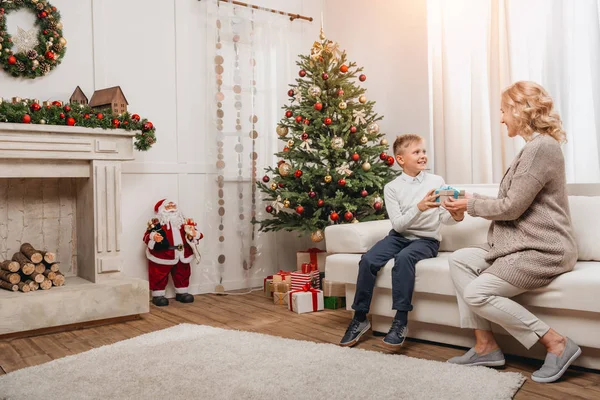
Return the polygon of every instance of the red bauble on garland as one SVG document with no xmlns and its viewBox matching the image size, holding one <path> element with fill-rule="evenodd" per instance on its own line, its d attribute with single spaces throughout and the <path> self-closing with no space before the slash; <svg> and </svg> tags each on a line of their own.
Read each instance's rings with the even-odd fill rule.
<svg viewBox="0 0 600 400">
<path fill-rule="evenodd" d="M 321 111 L 323 107 L 322 103 L 318 102 L 316 104 L 315 102 L 314 108 L 315 110 L 320 111 Z"/>
<path fill-rule="evenodd" d="M 346 184 L 346 180 L 343 178 L 342 178 L 338 180 L 338 185 L 343 186 L 347 185 Z"/>
<path fill-rule="evenodd" d="M 270 180 L 269 176 L 265 175 L 262 179 L 264 183 L 268 183 Z"/>
<path fill-rule="evenodd" d="M 306 71 L 302 69 L 302 70 L 299 71 L 299 76 L 301 77 L 305 77 L 306 75 Z"/>
<path fill-rule="evenodd" d="M 41 108 L 41 106 L 37 103 L 32 103 L 30 107 L 31 111 L 39 111 Z"/>
<path fill-rule="evenodd" d="M 142 131 L 146 132 L 152 129 L 153 126 L 152 125 L 150 122 L 146 122 L 148 123 L 144 123 L 142 127 Z"/>
<path fill-rule="evenodd" d="M 140 121 L 140 116 L 137 114 L 133 114 L 131 117 L 131 119 L 136 121 Z"/>
<path fill-rule="evenodd" d="M 65 105 L 63 109 L 65 112 L 69 112 L 71 111 L 71 107 L 67 105 L 66 106 Z"/>
<path fill-rule="evenodd" d="M 11 55 L 12 56 L 9 56 L 8 60 L 8 64 L 13 65 L 17 62 L 17 61 L 16 57 Z"/>
<path fill-rule="evenodd" d="M 331 125 L 332 121 L 332 119 L 328 117 L 324 119 L 324 124 L 327 125 Z"/>
<path fill-rule="evenodd" d="M 118 128 L 120 125 L 120 121 L 118 119 L 114 119 L 110 122 L 112 122 L 113 127 Z"/>
<path fill-rule="evenodd" d="M 59 116 L 59 118 L 64 119 L 65 118 L 65 114 L 64 113 L 60 113 Z"/>
<path fill-rule="evenodd" d="M 97 113 L 96 116 L 96 118 L 101 120 L 104 117 L 102 113 Z"/>
<path fill-rule="evenodd" d="M 355 160 L 355 162 L 360 160 L 360 155 L 358 153 L 354 153 L 351 158 L 354 162 Z"/>
<path fill-rule="evenodd" d="M 292 111 L 288 110 L 285 114 L 287 118 L 291 118 L 293 115 Z"/>
<path fill-rule="evenodd" d="M 90 118 L 90 114 L 85 114 L 84 117 L 84 119 L 89 119 Z"/>
<path fill-rule="evenodd" d="M 54 60 L 55 56 L 54 52 L 50 51 L 47 51 L 45 54 L 45 58 L 50 60 Z"/>
<path fill-rule="evenodd" d="M 74 126 L 76 122 L 74 118 L 70 117 L 66 119 L 68 120 L 66 121 L 68 126 Z"/>
<path fill-rule="evenodd" d="M 31 122 L 31 118 L 30 115 L 26 114 L 24 115 L 23 115 L 22 119 L 22 123 L 29 123 Z"/>
<path fill-rule="evenodd" d="M 303 172 L 300 170 L 296 170 L 294 174 L 294 175 L 296 178 L 300 178 L 302 176 Z"/>
<path fill-rule="evenodd" d="M 339 217 L 338 213 L 334 211 L 334 212 L 331 213 L 330 218 L 331 220 L 335 222 L 336 221 L 340 218 Z"/>
<path fill-rule="evenodd" d="M 49 15 L 44 11 L 42 11 L 38 13 L 38 18 L 42 19 L 47 17 Z"/>
<path fill-rule="evenodd" d="M 304 211 L 304 207 L 300 205 L 296 207 L 296 213 L 300 214 L 301 215 Z"/>
<path fill-rule="evenodd" d="M 348 211 L 344 214 L 344 219 L 347 221 L 351 221 L 353 218 L 354 217 L 352 212 Z"/>
</svg>

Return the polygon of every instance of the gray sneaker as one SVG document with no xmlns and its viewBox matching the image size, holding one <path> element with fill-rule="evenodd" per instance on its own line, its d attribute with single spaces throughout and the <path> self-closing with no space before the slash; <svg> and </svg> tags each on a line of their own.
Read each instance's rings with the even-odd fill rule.
<svg viewBox="0 0 600 400">
<path fill-rule="evenodd" d="M 567 337 L 566 347 L 562 354 L 558 356 L 552 353 L 547 353 L 543 366 L 532 374 L 531 379 L 536 382 L 545 383 L 553 382 L 561 378 L 570 365 L 581 355 L 581 348 L 570 339 Z"/>
<path fill-rule="evenodd" d="M 502 351 L 498 349 L 488 354 L 480 355 L 476 352 L 474 348 L 471 349 L 461 356 L 451 358 L 446 362 L 450 363 L 468 366 L 476 366 L 499 367 L 505 365 L 505 359 Z"/>
<path fill-rule="evenodd" d="M 347 329 L 347 330 L 339 345 L 341 346 L 348 347 L 354 346 L 359 340 L 362 335 L 368 331 L 371 327 L 369 320 L 365 319 L 363 322 L 359 322 L 356 318 L 353 318 Z"/>
</svg>

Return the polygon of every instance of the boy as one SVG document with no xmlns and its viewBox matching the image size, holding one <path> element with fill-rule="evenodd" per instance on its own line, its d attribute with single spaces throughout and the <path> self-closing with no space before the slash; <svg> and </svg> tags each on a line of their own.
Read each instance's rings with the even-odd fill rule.
<svg viewBox="0 0 600 400">
<path fill-rule="evenodd" d="M 361 258 L 354 301 L 352 307 L 355 311 L 354 316 L 339 345 L 352 347 L 371 326 L 366 316 L 369 310 L 376 278 L 379 271 L 391 258 L 395 259 L 392 275 L 393 308 L 396 312 L 391 328 L 383 340 L 384 346 L 395 349 L 401 347 L 408 333 L 407 324 L 407 313 L 412 310 L 412 299 L 415 277 L 415 266 L 418 261 L 437 256 L 440 239 L 440 223 L 453 224 L 464 219 L 464 211 L 452 214 L 440 206 L 436 200 L 435 189 L 444 185 L 444 180 L 439 176 L 425 172 L 427 160 L 424 140 L 420 136 L 413 134 L 405 134 L 397 137 L 393 146 L 395 158 L 403 171 L 402 175 L 385 185 L 384 194 L 386 209 L 393 228 L 386 237 L 377 243 Z"/>
</svg>

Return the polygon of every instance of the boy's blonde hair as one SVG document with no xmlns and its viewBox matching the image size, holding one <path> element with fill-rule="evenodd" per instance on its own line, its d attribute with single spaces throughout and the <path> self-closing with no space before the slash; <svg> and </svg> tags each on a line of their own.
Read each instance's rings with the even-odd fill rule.
<svg viewBox="0 0 600 400">
<path fill-rule="evenodd" d="M 562 127 L 562 122 L 559 115 L 554 109 L 553 100 L 543 87 L 533 82 L 527 81 L 519 81 L 508 87 L 502 94 L 502 107 L 504 112 L 511 113 L 517 125 L 518 131 L 525 137 L 529 137 L 535 132 L 548 135 L 552 137 L 560 143 L 566 142 L 566 135 Z"/>
<path fill-rule="evenodd" d="M 411 144 L 417 142 L 422 142 L 423 138 L 416 134 L 402 134 L 397 137 L 393 145 L 393 149 L 394 155 L 402 154 L 402 151 L 407 148 Z"/>
</svg>

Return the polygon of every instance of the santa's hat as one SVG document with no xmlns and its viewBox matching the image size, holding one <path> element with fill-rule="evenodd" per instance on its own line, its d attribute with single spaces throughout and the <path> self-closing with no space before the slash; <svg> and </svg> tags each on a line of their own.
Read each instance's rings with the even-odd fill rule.
<svg viewBox="0 0 600 400">
<path fill-rule="evenodd" d="M 161 199 L 155 204 L 154 209 L 155 213 L 158 213 L 162 205 L 165 201 L 167 199 Z"/>
</svg>

